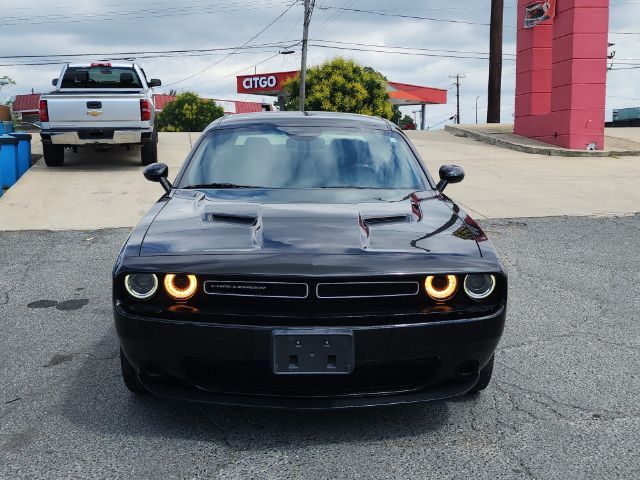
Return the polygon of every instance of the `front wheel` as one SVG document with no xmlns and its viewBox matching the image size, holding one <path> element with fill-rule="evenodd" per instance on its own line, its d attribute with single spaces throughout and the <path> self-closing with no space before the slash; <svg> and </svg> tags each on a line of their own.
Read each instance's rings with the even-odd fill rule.
<svg viewBox="0 0 640 480">
<path fill-rule="evenodd" d="M 141 152 L 141 162 L 143 166 L 149 165 L 158 161 L 157 156 L 157 136 L 154 136 L 149 142 L 142 145 Z"/>
<path fill-rule="evenodd" d="M 126 357 L 120 348 L 120 356 L 121 370 L 123 381 L 128 390 L 138 395 L 143 395 L 147 393 L 146 389 L 144 387 L 140 381 L 137 374 L 135 370 Z"/>
<path fill-rule="evenodd" d="M 43 155 L 45 163 L 48 167 L 61 167 L 64 163 L 64 145 L 43 144 Z"/>
<path fill-rule="evenodd" d="M 486 389 L 489 384 L 491 380 L 494 366 L 495 354 L 487 364 L 482 369 L 478 380 L 472 389 L 467 394 L 474 394 Z"/>
</svg>

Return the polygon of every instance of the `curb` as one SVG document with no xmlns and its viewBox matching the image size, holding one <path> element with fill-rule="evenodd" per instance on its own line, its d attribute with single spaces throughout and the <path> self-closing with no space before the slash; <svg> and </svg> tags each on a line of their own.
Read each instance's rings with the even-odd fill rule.
<svg viewBox="0 0 640 480">
<path fill-rule="evenodd" d="M 501 147 L 525 153 L 551 156 L 574 157 L 607 157 L 630 156 L 640 156 L 640 149 L 636 150 L 617 150 L 589 151 L 565 149 L 558 147 L 535 146 L 523 144 L 498 138 L 489 133 L 485 133 L 456 125 L 445 125 L 445 131 L 459 137 L 467 137 L 487 144 Z"/>
</svg>

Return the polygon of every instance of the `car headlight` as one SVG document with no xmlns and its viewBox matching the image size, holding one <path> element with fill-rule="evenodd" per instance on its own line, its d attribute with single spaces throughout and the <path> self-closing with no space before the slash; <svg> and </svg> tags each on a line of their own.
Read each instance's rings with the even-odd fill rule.
<svg viewBox="0 0 640 480">
<path fill-rule="evenodd" d="M 437 301 L 444 301 L 448 300 L 454 296 L 457 290 L 458 282 L 456 275 L 439 275 L 437 276 L 428 276 L 425 280 L 425 290 L 429 297 Z"/>
<path fill-rule="evenodd" d="M 464 289 L 467 296 L 474 300 L 481 300 L 489 297 L 496 287 L 496 279 L 494 275 L 482 274 L 473 274 L 465 276 L 464 285 Z"/>
<path fill-rule="evenodd" d="M 189 274 L 166 274 L 164 280 L 165 289 L 169 296 L 176 300 L 186 300 L 192 297 L 197 292 L 198 282 L 196 276 Z"/>
<path fill-rule="evenodd" d="M 158 277 L 154 274 L 128 274 L 124 280 L 124 284 L 127 291 L 132 297 L 138 300 L 145 300 L 151 298 L 156 293 L 158 286 Z"/>
</svg>

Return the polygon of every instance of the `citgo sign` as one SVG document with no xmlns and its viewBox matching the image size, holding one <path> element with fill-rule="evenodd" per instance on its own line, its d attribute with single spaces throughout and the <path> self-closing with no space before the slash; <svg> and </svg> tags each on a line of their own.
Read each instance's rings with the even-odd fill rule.
<svg viewBox="0 0 640 480">
<path fill-rule="evenodd" d="M 299 71 L 294 71 L 290 72 L 286 72 L 270 73 L 242 76 L 237 77 L 237 89 L 238 93 L 253 94 L 261 94 L 278 95 L 282 90 L 282 86 L 286 80 L 293 78 L 299 75 Z"/>
<path fill-rule="evenodd" d="M 273 75 L 269 76 L 249 77 L 243 80 L 243 88 L 250 90 L 260 88 L 264 89 L 269 87 L 270 88 L 274 88 L 277 83 L 277 78 Z"/>
</svg>

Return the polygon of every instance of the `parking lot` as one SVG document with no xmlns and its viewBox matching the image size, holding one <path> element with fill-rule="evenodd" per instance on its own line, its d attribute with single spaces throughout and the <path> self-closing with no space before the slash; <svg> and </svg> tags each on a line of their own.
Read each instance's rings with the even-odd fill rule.
<svg viewBox="0 0 640 480">
<path fill-rule="evenodd" d="M 630 213 L 638 196 L 590 202 L 586 192 L 582 203 L 566 200 L 566 209 L 606 208 L 617 216 L 595 209 L 589 216 L 505 217 L 485 213 L 499 210 L 506 187 L 478 208 L 478 219 L 496 245 L 511 277 L 508 322 L 497 356 L 493 383 L 479 396 L 429 404 L 353 411 L 310 413 L 221 408 L 132 396 L 121 383 L 117 341 L 112 322 L 110 274 L 117 253 L 130 228 L 103 228 L 100 212 L 113 223 L 137 216 L 160 194 L 160 186 L 144 182 L 132 156 L 110 174 L 107 165 L 70 164 L 69 173 L 81 200 L 69 204 L 73 196 L 65 192 L 63 170 L 34 170 L 27 175 L 36 197 L 56 181 L 66 219 L 91 228 L 48 226 L 30 205 L 32 228 L 0 228 L 0 318 L 2 322 L 0 376 L 0 478 L 493 478 L 638 478 L 640 474 L 640 409 L 637 403 L 640 393 L 639 256 L 640 215 Z M 479 183 L 482 168 L 461 149 L 447 149 L 449 158 L 466 157 L 470 182 L 450 187 L 449 194 L 473 202 L 479 188 L 492 189 L 492 182 Z M 525 198 L 515 197 L 510 212 L 562 208 L 557 199 L 546 199 L 527 207 Z M 104 201 L 112 197 L 117 207 L 82 205 L 92 192 Z M 99 173 L 106 190 L 92 190 L 101 180 L 82 183 L 81 177 Z M 176 165 L 185 148 L 165 151 Z M 490 158 L 490 147 L 482 145 L 477 150 L 479 158 Z M 486 170 L 500 170 L 499 157 Z M 128 202 L 131 210 L 112 216 Z M 3 214 L 21 205 L 6 207 L 1 200 Z M 597 174 L 582 170 L 584 180 Z M 427 161 L 445 163 L 442 155 Z M 576 192 L 585 187 L 567 182 Z M 638 159 L 630 159 L 626 165 L 638 166 Z"/>
</svg>

